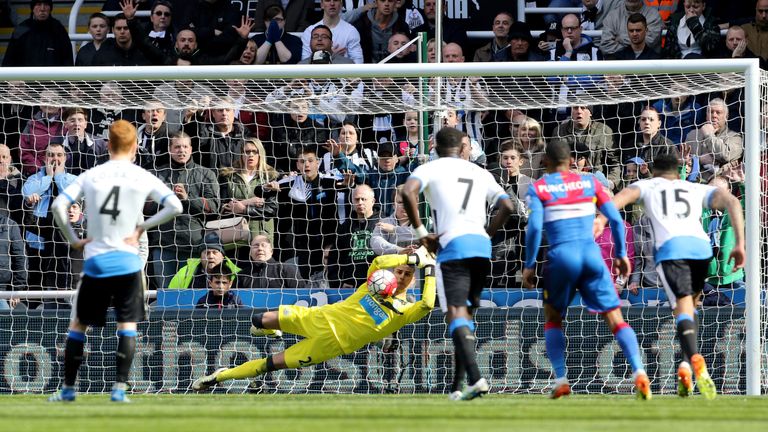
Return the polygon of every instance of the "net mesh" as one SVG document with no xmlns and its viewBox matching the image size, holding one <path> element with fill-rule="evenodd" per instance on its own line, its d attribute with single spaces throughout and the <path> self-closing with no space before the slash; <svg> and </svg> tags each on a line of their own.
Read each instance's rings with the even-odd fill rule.
<svg viewBox="0 0 768 432">
<path fill-rule="evenodd" d="M 8 290 L 72 290 L 76 285 L 83 261 L 52 228 L 51 219 L 29 202 L 31 178 L 43 171 L 49 142 L 66 142 L 66 171 L 75 174 L 105 160 L 107 130 L 116 119 L 127 119 L 139 126 L 139 163 L 173 186 L 179 184 L 198 206 L 185 207 L 184 216 L 151 232 L 145 246 L 149 287 L 157 290 L 147 321 L 139 325 L 140 338 L 131 379 L 135 392 L 187 392 L 195 376 L 282 350 L 300 338 L 289 336 L 280 341 L 249 337 L 251 308 L 275 310 L 280 303 L 317 306 L 342 300 L 361 283 L 372 256 L 402 252 L 415 243 L 395 190 L 415 167 L 429 160 L 429 135 L 436 122 L 466 130 L 472 141 L 471 160 L 491 171 L 516 202 L 518 211 L 494 240 L 492 271 L 478 316 L 478 359 L 482 372 L 499 392 L 540 393 L 548 390 L 552 376 L 544 345 L 540 293 L 520 289 L 525 224 L 524 193 L 527 184 L 509 166 L 507 140 L 512 142 L 522 158 L 519 172 L 533 179 L 540 175 L 544 144 L 566 139 L 585 163 L 580 169 L 603 173 L 606 184 L 616 190 L 644 173 L 643 159 L 650 153 L 643 139 L 644 118 L 654 115 L 645 107 L 654 106 L 658 122 L 649 134 L 689 155 L 691 181 L 705 182 L 717 174 L 740 196 L 744 119 L 744 75 L 733 73 L 654 74 L 453 78 L 414 78 L 116 81 L 16 81 L 0 83 L 3 133 L 13 169 L 3 164 L 4 212 L 16 225 L 16 241 L 9 237 Z M 273 372 L 255 380 L 235 381 L 217 391 L 244 392 L 446 392 L 451 378 L 452 345 L 439 311 L 399 332 L 399 349 L 386 353 L 379 344 L 305 370 Z M 13 313 L 0 315 L 0 350 L 5 370 L 0 392 L 52 391 L 60 384 L 69 299 L 39 300 L 10 301 Z M 675 367 L 680 356 L 666 295 L 653 275 L 652 246 L 639 208 L 625 213 L 636 269 L 629 281 L 616 281 L 628 320 L 637 334 L 655 393 L 675 393 Z M 720 392 L 745 393 L 744 277 L 727 278 L 719 260 L 711 270 L 712 290 L 705 296 L 700 315 L 700 346 Z M 612 393 L 632 391 L 631 370 L 600 318 L 579 307 L 578 298 L 567 317 L 569 378 L 577 392 Z M 115 323 L 89 333 L 80 390 L 108 391 L 114 378 Z M 218 299 L 204 308 L 194 307 L 209 293 L 202 271 L 208 258 L 201 251 L 220 248 L 231 265 L 240 269 L 235 287 L 240 308 Z M 696 132 L 709 122 L 708 107 L 718 98 L 727 109 L 728 151 L 704 146 Z M 189 134 L 195 166 L 180 177 L 170 136 L 178 130 Z M 375 199 L 371 218 L 362 223 L 350 198 L 355 184 L 370 184 Z M 277 265 L 262 266 L 263 252 L 247 243 L 263 233 Z M 563 125 L 579 121 L 572 107 L 584 107 L 591 122 L 586 134 Z M 715 244 L 725 240 L 719 214 L 704 222 Z M 210 223 L 242 215 L 247 223 L 242 229 L 216 228 Z M 761 346 L 765 347 L 768 309 L 761 307 Z M 74 210 L 72 218 L 86 237 L 88 224 Z M 253 150 L 274 169 L 248 161 Z M 320 184 L 309 185 L 308 171 L 319 170 Z M 268 193 L 264 184 L 277 180 L 281 193 Z M 610 238 L 601 238 L 606 250 L 610 250 Z M 218 242 L 207 233 L 219 232 Z M 78 126 L 78 112 L 86 121 Z M 316 153 L 301 153 L 308 146 Z"/>
</svg>

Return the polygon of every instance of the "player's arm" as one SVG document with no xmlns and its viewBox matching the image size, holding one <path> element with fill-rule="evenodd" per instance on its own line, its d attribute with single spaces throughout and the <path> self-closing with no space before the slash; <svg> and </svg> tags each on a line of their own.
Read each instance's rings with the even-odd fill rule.
<svg viewBox="0 0 768 432">
<path fill-rule="evenodd" d="M 541 241 L 543 228 L 543 217 L 544 209 L 543 204 L 538 196 L 534 191 L 534 188 L 530 188 L 527 197 L 527 205 L 529 214 L 525 240 L 526 252 L 524 267 L 526 269 L 533 269 L 535 265 L 537 256 Z"/>
<path fill-rule="evenodd" d="M 612 198 L 613 205 L 617 211 L 622 209 L 627 206 L 638 201 L 641 196 L 641 191 L 639 187 L 629 185 L 622 190 Z M 595 238 L 602 232 L 602 228 L 609 222 L 609 218 L 602 212 L 602 204 L 599 208 L 602 214 L 597 215 L 595 219 Z"/>
<path fill-rule="evenodd" d="M 493 238 L 496 233 L 507 221 L 514 210 L 514 206 L 509 196 L 495 181 L 489 173 L 488 176 L 490 177 L 489 181 L 492 186 L 489 189 L 487 199 L 493 208 L 495 206 L 498 210 L 490 221 L 486 230 L 489 237 Z"/>
<path fill-rule="evenodd" d="M 69 222 L 68 213 L 69 207 L 75 202 L 82 197 L 83 193 L 80 178 L 57 196 L 51 206 L 52 215 L 57 226 L 61 231 L 66 239 L 73 247 L 78 248 L 82 247 L 88 241 L 79 238 Z"/>
<path fill-rule="evenodd" d="M 438 238 L 437 234 L 430 234 L 421 222 L 418 207 L 418 198 L 419 194 L 423 188 L 423 184 L 422 179 L 415 177 L 411 175 L 403 186 L 403 204 L 415 233 L 416 238 L 431 252 L 436 252 L 438 248 Z"/>
<path fill-rule="evenodd" d="M 421 300 L 416 303 L 404 313 L 404 325 L 418 321 L 429 313 L 434 308 L 436 295 L 436 286 L 435 269 L 434 265 L 426 265 L 424 268 L 424 280 L 421 293 Z"/>
<path fill-rule="evenodd" d="M 728 191 L 717 188 L 710 192 L 706 200 L 708 200 L 708 207 L 720 210 L 727 210 L 735 236 L 735 244 L 730 254 L 730 259 L 734 261 L 734 269 L 738 269 L 744 267 L 746 257 L 745 246 L 744 217 L 742 207 L 738 199 Z"/>
</svg>

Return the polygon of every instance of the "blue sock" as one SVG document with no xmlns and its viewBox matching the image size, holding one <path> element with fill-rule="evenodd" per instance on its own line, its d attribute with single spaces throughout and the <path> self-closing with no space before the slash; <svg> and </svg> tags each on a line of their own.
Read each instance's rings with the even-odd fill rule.
<svg viewBox="0 0 768 432">
<path fill-rule="evenodd" d="M 642 358 L 640 352 L 636 334 L 630 325 L 625 322 L 618 325 L 614 330 L 614 336 L 631 366 L 633 373 L 644 369 Z"/>
<path fill-rule="evenodd" d="M 544 331 L 546 350 L 547 355 L 552 365 L 556 378 L 566 378 L 565 354 L 566 340 L 562 328 L 557 324 L 546 322 Z"/>
</svg>

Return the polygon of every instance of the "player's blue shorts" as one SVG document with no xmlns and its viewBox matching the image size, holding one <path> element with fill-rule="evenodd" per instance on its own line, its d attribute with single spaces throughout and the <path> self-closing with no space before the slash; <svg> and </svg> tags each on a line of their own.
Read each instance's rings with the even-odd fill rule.
<svg viewBox="0 0 768 432">
<path fill-rule="evenodd" d="M 544 281 L 544 302 L 552 306 L 564 315 L 568 306 L 572 301 L 578 288 L 584 303 L 591 312 L 601 313 L 610 311 L 620 306 L 620 301 L 607 267 L 602 258 L 599 246 L 592 241 L 574 241 L 557 245 L 549 250 L 543 275 Z"/>
</svg>

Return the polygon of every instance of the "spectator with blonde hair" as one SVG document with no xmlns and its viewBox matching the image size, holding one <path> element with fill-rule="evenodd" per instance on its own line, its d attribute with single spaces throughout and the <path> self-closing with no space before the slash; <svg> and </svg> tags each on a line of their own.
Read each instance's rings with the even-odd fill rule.
<svg viewBox="0 0 768 432">
<path fill-rule="evenodd" d="M 523 121 L 519 123 L 515 136 L 512 137 L 514 144 L 520 147 L 523 164 L 520 169 L 521 174 L 534 179 L 540 178 L 544 170 L 543 157 L 546 144 L 541 125 L 537 120 L 526 116 Z"/>
<path fill-rule="evenodd" d="M 222 169 L 219 178 L 221 205 L 221 213 L 223 217 L 236 216 L 241 216 L 248 219 L 252 238 L 261 232 L 268 237 L 270 243 L 274 242 L 274 218 L 277 214 L 276 192 L 263 190 L 263 185 L 276 179 L 277 173 L 274 168 L 267 164 L 265 148 L 260 140 L 255 138 L 249 138 L 244 143 L 241 156 L 233 162 L 233 167 Z"/>
</svg>

